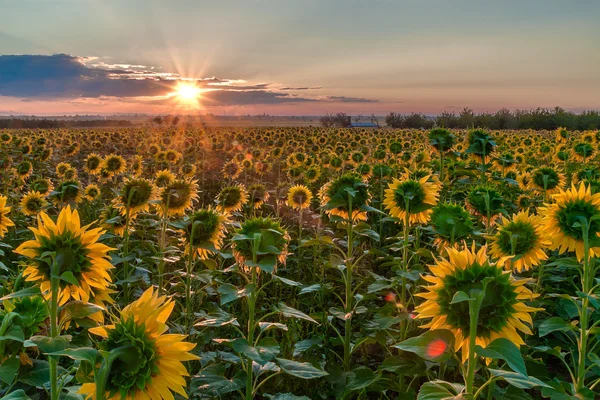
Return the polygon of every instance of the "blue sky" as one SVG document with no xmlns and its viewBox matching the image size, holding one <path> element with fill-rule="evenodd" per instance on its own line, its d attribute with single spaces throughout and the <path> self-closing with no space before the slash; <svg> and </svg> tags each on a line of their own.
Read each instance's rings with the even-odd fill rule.
<svg viewBox="0 0 600 400">
<path fill-rule="evenodd" d="M 0 112 L 49 113 L 58 112 L 173 111 L 182 105 L 165 98 L 180 78 L 198 79 L 199 87 L 209 88 L 199 103 L 207 112 L 297 114 L 320 114 L 329 110 L 383 114 L 390 111 L 435 113 L 442 110 L 457 111 L 466 106 L 479 110 L 562 106 L 569 109 L 600 108 L 600 23 L 600 2 L 595 0 L 561 1 L 552 0 L 502 1 L 434 0 L 315 0 L 193 1 L 22 0 L 2 3 L 0 31 Z M 32 57 L 65 53 L 70 56 Z"/>
</svg>

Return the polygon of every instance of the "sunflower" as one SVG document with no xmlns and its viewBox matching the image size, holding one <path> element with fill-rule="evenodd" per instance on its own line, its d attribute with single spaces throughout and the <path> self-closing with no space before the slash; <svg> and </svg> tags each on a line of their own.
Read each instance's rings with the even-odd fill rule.
<svg viewBox="0 0 600 400">
<path fill-rule="evenodd" d="M 545 205 L 539 209 L 542 217 L 542 230 L 544 237 L 550 240 L 550 250 L 558 250 L 560 255 L 567 251 L 576 253 L 577 258 L 580 262 L 584 256 L 584 239 L 581 225 L 583 217 L 589 225 L 590 257 L 600 256 L 600 244 L 598 240 L 600 236 L 600 193 L 592 194 L 590 187 L 581 182 L 577 188 L 573 183 L 572 188 L 565 191 L 561 190 L 552 196 L 555 203 Z"/>
<path fill-rule="evenodd" d="M 256 257 L 256 264 L 261 265 L 257 267 L 257 272 L 270 266 L 274 272 L 277 267 L 277 263 L 281 264 L 285 264 L 288 253 L 287 250 L 290 238 L 286 231 L 282 228 L 280 222 L 270 218 L 265 218 L 260 217 L 245 220 L 239 229 L 235 231 L 236 235 L 233 239 L 233 253 L 237 263 L 241 267 L 247 272 L 251 272 L 251 267 L 246 265 L 246 261 L 253 261 L 253 248 L 256 235 L 260 235 L 260 240 L 258 246 Z"/>
<path fill-rule="evenodd" d="M 570 138 L 570 134 L 566 128 L 559 127 L 555 132 L 555 136 L 556 142 L 561 143 L 567 142 Z"/>
<path fill-rule="evenodd" d="M 470 131 L 467 137 L 467 142 L 469 146 L 467 153 L 471 154 L 474 159 L 478 162 L 483 162 L 487 163 L 490 156 L 494 151 L 497 145 L 492 136 L 485 131 L 480 129 Z"/>
<path fill-rule="evenodd" d="M 261 184 L 254 184 L 248 187 L 249 200 L 251 206 L 255 209 L 259 209 L 262 205 L 268 201 L 270 196 L 265 186 Z"/>
<path fill-rule="evenodd" d="M 130 304 L 121 311 L 119 319 L 111 325 L 89 329 L 91 333 L 99 336 L 104 339 L 98 345 L 101 350 L 108 352 L 121 348 L 125 348 L 112 364 L 106 378 L 104 399 L 110 400 L 125 399 L 151 399 L 156 400 L 173 399 L 172 391 L 187 398 L 185 390 L 186 383 L 184 377 L 189 376 L 183 362 L 197 360 L 197 356 L 189 353 L 196 345 L 192 343 L 184 342 L 185 335 L 167 333 L 168 327 L 166 323 L 175 305 L 174 301 L 160 294 L 151 287 L 137 300 Z M 88 399 L 96 399 L 96 383 L 84 383 L 79 391 Z"/>
<path fill-rule="evenodd" d="M 176 176 L 167 169 L 163 169 L 165 170 L 158 171 L 155 175 L 155 183 L 159 188 L 163 188 L 169 185 L 175 181 L 176 177 Z"/>
<path fill-rule="evenodd" d="M 32 216 L 39 214 L 42 210 L 48 206 L 48 202 L 45 200 L 45 196 L 36 191 L 31 191 L 22 197 L 20 204 L 20 209 L 25 215 Z"/>
<path fill-rule="evenodd" d="M 43 211 L 38 216 L 38 227 L 29 229 L 35 234 L 35 239 L 24 242 L 14 252 L 29 258 L 29 263 L 23 274 L 27 281 L 39 282 L 41 291 L 50 297 L 51 281 L 51 274 L 56 273 L 59 277 L 68 272 L 73 276 L 77 284 L 60 279 L 59 305 L 65 304 L 70 298 L 81 301 L 88 302 L 92 294 L 98 290 L 106 290 L 111 283 L 109 272 L 113 267 L 109 261 L 108 252 L 113 249 L 97 241 L 104 232 L 101 228 L 88 229 L 90 225 L 81 227 L 79 213 L 68 206 L 60 212 L 56 223 Z M 46 254 L 56 254 L 51 262 Z M 52 272 L 53 264 L 56 264 L 57 271 Z"/>
<path fill-rule="evenodd" d="M 410 179 L 402 181 L 395 179 L 386 189 L 383 203 L 391 216 L 397 218 L 405 224 L 408 212 L 408 221 L 409 225 L 417 223 L 425 224 L 429 219 L 433 207 L 437 204 L 439 193 L 439 186 L 431 182 L 427 182 L 431 176 L 427 175 L 419 179 Z"/>
<path fill-rule="evenodd" d="M 133 178 L 125 181 L 118 195 L 113 201 L 116 207 L 120 209 L 123 215 L 126 216 L 129 210 L 129 217 L 140 212 L 148 212 L 151 202 L 156 201 L 159 196 L 159 190 L 150 180 L 141 178 Z"/>
<path fill-rule="evenodd" d="M 84 193 L 85 198 L 89 200 L 89 201 L 93 201 L 100 198 L 101 196 L 101 191 L 97 184 L 90 184 L 85 188 Z"/>
<path fill-rule="evenodd" d="M 241 173 L 241 168 L 240 164 L 233 160 L 230 161 L 224 164 L 222 171 L 224 177 L 229 179 L 232 180 L 236 179 Z"/>
<path fill-rule="evenodd" d="M 71 168 L 71 165 L 68 163 L 62 162 L 58 164 L 57 165 L 55 169 L 57 175 L 62 178 L 62 177 L 67 169 Z"/>
<path fill-rule="evenodd" d="M 313 197 L 311 190 L 307 187 L 303 185 L 297 185 L 290 188 L 288 192 L 287 199 L 287 205 L 294 209 L 301 210 L 305 209 L 309 207 Z"/>
<path fill-rule="evenodd" d="M 166 214 L 170 216 L 182 215 L 186 210 L 192 207 L 192 202 L 198 198 L 198 186 L 196 181 L 188 181 L 184 179 L 177 179 L 162 189 L 159 197 L 161 203 L 158 209 L 159 214 L 162 215 Z"/>
<path fill-rule="evenodd" d="M 528 172 L 524 172 L 517 175 L 517 177 L 516 181 L 517 181 L 520 188 L 525 191 L 529 190 L 530 186 L 531 178 L 531 174 Z"/>
<path fill-rule="evenodd" d="M 230 213 L 239 211 L 248 201 L 248 195 L 244 187 L 240 185 L 235 185 L 223 188 L 217 196 L 217 208 L 220 212 L 228 214 Z"/>
<path fill-rule="evenodd" d="M 358 221 L 367 219 L 367 212 L 362 209 L 370 203 L 370 196 L 367 185 L 358 174 L 349 173 L 327 183 L 320 189 L 319 194 L 321 205 L 325 210 L 328 215 L 339 217 L 346 220 L 350 219 L 351 223 Z M 348 215 L 351 207 L 352 215 Z"/>
<path fill-rule="evenodd" d="M 507 270 L 514 270 L 521 272 L 524 270 L 529 270 L 538 265 L 548 258 L 544 250 L 550 244 L 544 237 L 541 226 L 541 217 L 534 215 L 529 215 L 529 211 L 522 211 L 513 215 L 512 220 L 502 217 L 495 235 L 488 237 L 491 243 L 490 250 L 490 255 L 497 259 L 502 259 Z"/>
<path fill-rule="evenodd" d="M 49 199 L 58 205 L 65 204 L 76 204 L 81 202 L 82 198 L 80 185 L 78 181 L 74 180 L 67 180 L 69 181 L 64 181 L 59 184 L 52 193 L 49 194 Z"/>
<path fill-rule="evenodd" d="M 25 180 L 31 175 L 33 171 L 33 167 L 30 161 L 26 160 L 23 160 L 22 162 L 17 165 L 16 170 L 18 175 L 21 179 Z"/>
<path fill-rule="evenodd" d="M 428 137 L 429 144 L 438 152 L 442 153 L 449 152 L 455 144 L 455 140 L 456 136 L 446 129 L 442 128 L 435 128 L 429 132 Z"/>
<path fill-rule="evenodd" d="M 533 206 L 533 200 L 528 196 L 523 194 L 518 197 L 516 201 L 516 204 L 519 209 L 525 211 L 530 210 Z"/>
<path fill-rule="evenodd" d="M 100 172 L 102 161 L 101 157 L 94 153 L 90 153 L 92 154 L 89 154 L 85 161 L 84 168 L 84 169 L 88 174 L 92 175 L 96 175 Z"/>
<path fill-rule="evenodd" d="M 192 178 L 195 176 L 196 172 L 196 165 L 190 163 L 186 163 L 181 166 L 181 173 L 187 178 Z"/>
<path fill-rule="evenodd" d="M 133 175 L 135 176 L 139 176 L 142 174 L 143 170 L 143 160 L 141 156 L 137 155 L 135 156 L 134 156 L 130 164 L 130 168 Z"/>
<path fill-rule="evenodd" d="M 121 155 L 111 154 L 106 156 L 102 162 L 102 168 L 106 170 L 110 177 L 123 173 L 127 169 L 127 165 L 125 160 Z"/>
<path fill-rule="evenodd" d="M 529 185 L 531 189 L 533 189 L 539 192 L 546 193 L 546 195 L 554 194 L 560 192 L 566 183 L 565 175 L 550 167 L 542 167 L 533 171 Z"/>
<path fill-rule="evenodd" d="M 474 214 L 482 218 L 484 226 L 489 227 L 496 224 L 496 219 L 504 210 L 504 199 L 500 193 L 495 187 L 487 185 L 477 185 L 470 190 L 465 200 L 468 210 Z"/>
<path fill-rule="evenodd" d="M 119 236 L 123 236 L 125 231 L 126 223 L 126 219 L 122 214 L 120 209 L 113 206 L 114 205 L 109 205 L 101 212 L 100 219 L 100 223 L 103 229 L 107 230 L 109 232 Z M 136 215 L 133 215 L 129 218 L 134 219 Z M 130 230 L 131 228 L 131 220 L 130 222 Z"/>
<path fill-rule="evenodd" d="M 495 339 L 506 338 L 518 346 L 525 344 L 517 331 L 532 335 L 530 327 L 533 323 L 530 313 L 541 310 L 526 305 L 522 300 L 531 299 L 537 296 L 524 286 L 529 280 L 514 278 L 509 271 L 503 271 L 502 266 L 489 262 L 487 248 L 483 247 L 477 252 L 473 243 L 473 248 L 460 251 L 453 248 L 447 248 L 448 258 L 442 258 L 429 268 L 432 275 L 422 276 L 430 285 L 424 287 L 428 292 L 415 295 L 427 300 L 416 308 L 417 319 L 432 319 L 422 327 L 432 330 L 445 329 L 452 331 L 455 336 L 454 350 L 457 352 L 462 349 L 462 361 L 467 361 L 469 350 L 470 313 L 468 301 L 451 304 L 455 294 L 460 291 L 468 294 L 473 290 L 484 290 L 484 280 L 487 284 L 478 317 L 476 344 L 485 347 Z"/>
<path fill-rule="evenodd" d="M 579 162 L 584 163 L 591 159 L 595 153 L 594 147 L 588 142 L 583 141 L 575 144 L 572 148 L 572 153 L 575 160 Z"/>
<path fill-rule="evenodd" d="M 0 238 L 4 237 L 9 227 L 15 226 L 12 220 L 8 218 L 8 216 L 12 208 L 6 205 L 7 201 L 7 197 L 0 195 Z"/>
<path fill-rule="evenodd" d="M 452 204 L 447 203 L 436 205 L 432 210 L 430 217 L 431 221 L 431 227 L 436 236 L 434 243 L 441 253 L 448 246 L 457 247 L 458 243 L 468 238 L 474 231 L 473 221 L 470 214 L 461 206 L 457 204 Z"/>
<path fill-rule="evenodd" d="M 208 259 L 209 255 L 221 249 L 223 244 L 223 239 L 226 233 L 226 224 L 229 223 L 227 214 L 223 214 L 212 208 L 211 206 L 205 209 L 196 210 L 184 220 L 183 238 L 187 252 L 191 238 L 192 242 L 192 246 L 197 249 L 197 253 L 201 259 Z"/>
</svg>

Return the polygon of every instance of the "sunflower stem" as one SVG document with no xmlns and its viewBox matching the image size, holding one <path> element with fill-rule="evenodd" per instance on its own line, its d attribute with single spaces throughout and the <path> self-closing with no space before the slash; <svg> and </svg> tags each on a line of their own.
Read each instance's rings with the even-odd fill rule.
<svg viewBox="0 0 600 400">
<path fill-rule="evenodd" d="M 50 335 L 52 339 L 56 338 L 59 334 L 58 325 L 58 301 L 60 286 L 60 271 L 58 263 L 54 259 L 53 262 L 51 272 L 51 297 L 49 315 L 50 313 Z M 58 379 L 57 368 L 58 360 L 56 356 L 49 356 L 50 393 L 51 395 L 51 400 L 59 400 Z"/>
<path fill-rule="evenodd" d="M 186 311 L 188 332 L 192 333 L 191 332 L 193 320 L 192 322 L 191 288 L 192 283 L 191 279 L 193 270 L 193 265 L 195 249 L 193 244 L 194 238 L 194 225 L 192 222 L 191 227 L 189 249 L 187 268 L 186 275 Z"/>
<path fill-rule="evenodd" d="M 469 314 L 470 318 L 469 333 L 468 362 L 466 382 L 466 392 L 469 396 L 474 394 L 474 384 L 475 372 L 477 364 L 477 358 L 475 352 L 479 314 L 485 290 L 485 284 L 483 288 L 477 295 L 473 296 L 473 292 L 469 294 L 475 298 L 469 301 Z"/>
<path fill-rule="evenodd" d="M 588 297 L 583 297 L 580 315 L 580 326 L 579 349 L 575 387 L 578 394 L 585 386 L 586 362 L 588 335 L 588 325 L 589 321 L 588 310 L 588 305 L 589 301 Z M 584 252 L 584 262 L 582 276 L 582 290 L 584 294 L 589 295 L 591 290 L 591 285 L 593 277 L 590 273 L 591 265 L 590 261 L 589 230 L 589 224 L 587 220 L 584 220 L 581 226 L 583 232 Z"/>
<path fill-rule="evenodd" d="M 349 195 L 349 205 L 347 227 L 347 244 L 346 267 L 345 294 L 345 321 L 344 344 L 344 369 L 346 372 L 350 371 L 351 341 L 352 319 L 353 304 L 352 303 L 352 290 L 353 268 L 352 256 L 353 252 L 353 222 L 352 197 Z"/>
<path fill-rule="evenodd" d="M 249 315 L 248 320 L 248 328 L 247 341 L 250 346 L 254 346 L 255 316 L 255 307 L 257 296 L 257 290 L 252 290 L 248 297 L 248 311 Z M 253 377 L 253 361 L 248 357 L 246 371 L 247 375 L 246 386 L 246 400 L 252 400 L 254 392 Z M 259 244 L 255 236 L 252 248 L 252 257 L 253 265 L 251 268 L 252 272 L 250 284 L 256 289 L 257 277 L 257 253 Z"/>
</svg>

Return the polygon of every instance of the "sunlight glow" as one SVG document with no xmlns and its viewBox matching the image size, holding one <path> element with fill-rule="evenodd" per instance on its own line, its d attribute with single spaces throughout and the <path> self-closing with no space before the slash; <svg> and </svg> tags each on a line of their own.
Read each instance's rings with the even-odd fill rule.
<svg viewBox="0 0 600 400">
<path fill-rule="evenodd" d="M 200 89 L 194 85 L 189 83 L 180 83 L 176 89 L 176 94 L 182 101 L 192 102 L 196 101 L 198 97 L 202 94 Z"/>
</svg>

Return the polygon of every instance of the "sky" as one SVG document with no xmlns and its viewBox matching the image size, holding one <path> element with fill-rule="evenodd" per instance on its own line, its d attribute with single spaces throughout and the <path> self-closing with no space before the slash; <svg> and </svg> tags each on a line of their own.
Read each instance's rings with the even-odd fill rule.
<svg viewBox="0 0 600 400">
<path fill-rule="evenodd" d="M 38 115 L 144 113 L 152 114 L 181 113 L 311 115 L 338 112 L 384 115 L 389 112 L 420 112 L 431 114 L 470 107 L 476 111 L 559 106 L 571 110 L 600 109 L 600 0 L 514 0 L 492 1 L 470 0 L 188 0 L 19 0 L 0 3 L 0 114 L 34 114 Z"/>
</svg>

